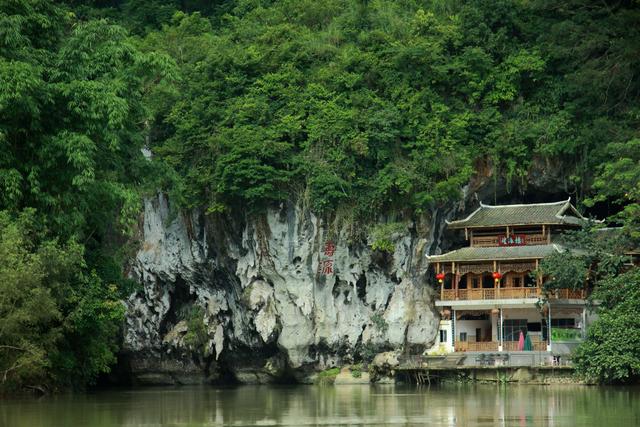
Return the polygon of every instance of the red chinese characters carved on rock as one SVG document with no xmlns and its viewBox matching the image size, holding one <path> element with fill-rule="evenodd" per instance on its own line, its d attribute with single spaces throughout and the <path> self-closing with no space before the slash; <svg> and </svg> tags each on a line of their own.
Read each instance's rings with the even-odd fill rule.
<svg viewBox="0 0 640 427">
<path fill-rule="evenodd" d="M 326 243 L 325 241 L 324 251 L 323 251 L 325 256 L 326 255 L 328 257 L 332 257 L 333 256 L 336 249 L 336 248 L 335 244 L 331 241 L 327 241 Z"/>
<path fill-rule="evenodd" d="M 325 260 L 320 261 L 318 268 L 318 273 L 322 275 L 328 275 L 333 274 L 333 260 L 329 259 Z"/>
<path fill-rule="evenodd" d="M 325 275 L 330 275 L 334 273 L 333 264 L 334 260 L 330 258 L 334 255 L 336 249 L 336 245 L 331 241 L 326 241 L 324 245 L 323 252 L 324 256 L 328 258 L 319 261 L 318 270 L 318 274 Z"/>
</svg>

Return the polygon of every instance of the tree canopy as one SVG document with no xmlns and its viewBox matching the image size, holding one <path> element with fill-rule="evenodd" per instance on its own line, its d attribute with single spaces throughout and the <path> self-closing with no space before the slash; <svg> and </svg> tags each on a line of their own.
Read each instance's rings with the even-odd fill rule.
<svg viewBox="0 0 640 427">
<path fill-rule="evenodd" d="M 177 13 L 145 34 L 143 44 L 149 50 L 160 50 L 177 61 L 181 77 L 174 101 L 159 108 L 155 123 L 158 137 L 152 140 L 153 150 L 176 170 L 186 206 L 205 204 L 212 212 L 239 205 L 259 207 L 288 198 L 292 192 L 307 199 L 316 212 L 332 211 L 344 205 L 366 217 L 368 213 L 407 208 L 418 211 L 457 199 L 480 161 L 488 161 L 495 173 L 526 187 L 528 171 L 535 160 L 560 160 L 567 189 L 580 201 L 592 195 L 593 169 L 599 170 L 595 203 L 622 196 L 604 188 L 614 170 L 627 185 L 637 189 L 637 158 L 627 160 L 626 177 L 611 159 L 622 151 L 632 155 L 637 129 L 638 78 L 634 78 L 640 35 L 633 29 L 640 19 L 637 5 L 619 1 L 601 5 L 578 1 L 549 2 L 487 1 L 457 2 L 334 1 L 324 2 L 288 1 L 275 2 L 255 1 L 230 2 L 211 15 Z"/>
<path fill-rule="evenodd" d="M 42 389 L 60 386 L 83 386 L 107 370 L 114 360 L 123 308 L 117 300 L 130 292 L 130 284 L 122 275 L 123 242 L 135 221 L 146 176 L 153 176 L 154 165 L 144 159 L 141 150 L 144 144 L 144 124 L 152 116 L 143 99 L 171 73 L 173 62 L 166 56 L 140 51 L 123 27 L 103 19 L 79 21 L 70 10 L 45 0 L 10 0 L 2 3 L 0 10 L 0 185 L 0 243 L 2 255 L 0 270 L 0 387 L 28 385 Z"/>
</svg>

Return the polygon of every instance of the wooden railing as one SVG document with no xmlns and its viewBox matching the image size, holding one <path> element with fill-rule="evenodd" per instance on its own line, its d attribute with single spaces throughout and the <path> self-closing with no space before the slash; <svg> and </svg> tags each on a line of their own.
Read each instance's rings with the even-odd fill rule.
<svg viewBox="0 0 640 427">
<path fill-rule="evenodd" d="M 519 342 L 517 341 L 505 341 L 503 344 L 503 351 L 518 351 Z M 536 341 L 532 341 L 533 351 L 546 351 L 547 349 L 547 343 L 545 342 Z"/>
<path fill-rule="evenodd" d="M 503 236 L 496 235 L 491 236 L 473 236 L 471 239 L 471 246 L 478 247 L 495 247 L 499 246 L 499 238 Z M 526 234 L 525 239 L 526 245 L 543 245 L 549 243 L 548 239 L 548 235 L 536 234 Z"/>
<path fill-rule="evenodd" d="M 549 296 L 550 298 L 565 299 L 583 299 L 587 296 L 585 290 L 558 289 L 552 292 Z"/>
<path fill-rule="evenodd" d="M 474 236 L 471 240 L 471 246 L 478 247 L 494 247 L 499 246 L 499 236 Z"/>
<path fill-rule="evenodd" d="M 506 299 L 535 298 L 541 297 L 542 293 L 540 288 L 479 288 L 475 289 L 442 289 L 440 299 L 444 301 L 465 300 L 483 300 Z M 552 292 L 549 296 L 550 299 L 585 299 L 587 295 L 586 290 L 580 290 L 560 289 Z"/>
<path fill-rule="evenodd" d="M 478 288 L 476 289 L 443 289 L 441 293 L 441 300 L 483 300 L 506 299 L 529 298 L 536 298 L 540 296 L 541 292 L 540 288 Z"/>
<path fill-rule="evenodd" d="M 459 341 L 454 343 L 454 350 L 459 352 L 470 351 L 498 351 L 498 342 L 489 341 L 485 342 L 475 342 L 463 341 Z"/>
<path fill-rule="evenodd" d="M 548 237 L 547 235 L 537 234 L 533 234 L 531 235 L 526 235 L 526 244 L 529 245 L 544 245 L 549 243 Z"/>
<path fill-rule="evenodd" d="M 458 341 L 454 343 L 454 351 L 458 352 L 477 351 L 498 351 L 499 343 L 494 341 L 484 342 Z M 503 351 L 518 351 L 518 341 L 505 341 L 503 344 Z M 547 342 L 532 341 L 533 351 L 547 351 Z"/>
</svg>

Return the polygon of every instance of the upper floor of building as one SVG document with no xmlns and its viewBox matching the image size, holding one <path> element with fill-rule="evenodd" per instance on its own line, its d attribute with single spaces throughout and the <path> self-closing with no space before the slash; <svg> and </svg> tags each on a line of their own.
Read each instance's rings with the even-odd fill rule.
<svg viewBox="0 0 640 427">
<path fill-rule="evenodd" d="M 479 208 L 463 219 L 446 222 L 449 229 L 464 230 L 466 240 L 469 241 L 469 247 L 503 247 L 545 245 L 551 244 L 552 236 L 568 229 L 574 229 L 580 227 L 587 221 L 568 200 L 549 203 L 498 205 L 488 205 L 481 203 Z"/>
</svg>

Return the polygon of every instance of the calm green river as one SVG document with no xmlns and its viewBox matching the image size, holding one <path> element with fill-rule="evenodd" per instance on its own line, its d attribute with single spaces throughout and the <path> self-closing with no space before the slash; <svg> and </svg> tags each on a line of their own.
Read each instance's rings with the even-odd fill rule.
<svg viewBox="0 0 640 427">
<path fill-rule="evenodd" d="M 103 391 L 82 395 L 67 395 L 34 399 L 18 399 L 0 400 L 0 427 L 158 426 L 360 426 L 577 426 L 640 426 L 640 388 L 604 388 L 573 386 L 449 386 L 422 388 L 410 386 L 344 386 L 330 387 L 306 386 L 244 386 L 233 388 L 191 387 Z"/>
</svg>

